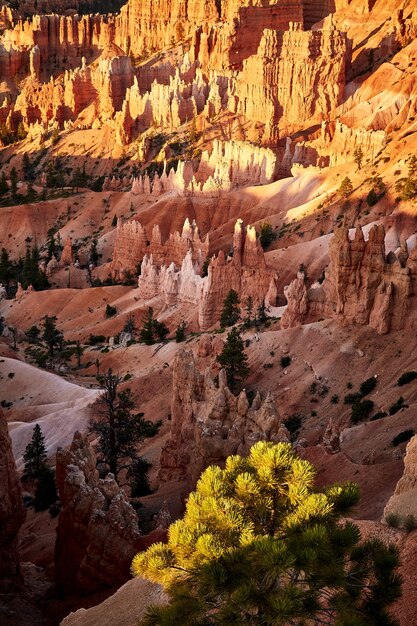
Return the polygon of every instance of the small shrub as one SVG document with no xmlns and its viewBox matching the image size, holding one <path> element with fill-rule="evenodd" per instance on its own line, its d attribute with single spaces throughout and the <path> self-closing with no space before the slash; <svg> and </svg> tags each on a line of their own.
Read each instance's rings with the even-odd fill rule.
<svg viewBox="0 0 417 626">
<path fill-rule="evenodd" d="M 105 312 L 105 316 L 108 318 L 115 316 L 117 313 L 117 308 L 112 306 L 109 304 L 107 304 Z"/>
<path fill-rule="evenodd" d="M 292 360 L 290 355 L 286 355 L 281 357 L 280 362 L 281 367 L 284 368 L 288 367 L 291 363 L 291 359 Z"/>
<path fill-rule="evenodd" d="M 331 399 L 331 403 L 334 404 L 338 404 L 339 400 L 339 396 L 337 395 L 333 395 Z"/>
<path fill-rule="evenodd" d="M 347 387 L 350 391 L 353 387 L 353 386 L 352 382 L 349 381 L 347 384 Z"/>
<path fill-rule="evenodd" d="M 410 514 L 405 517 L 404 522 L 404 528 L 408 533 L 413 531 L 417 529 L 417 521 L 414 515 Z"/>
<path fill-rule="evenodd" d="M 344 398 L 344 404 L 348 405 L 352 405 L 358 402 L 362 399 L 362 394 L 358 393 L 349 393 L 351 394 L 347 394 Z"/>
<path fill-rule="evenodd" d="M 94 346 L 104 343 L 106 341 L 106 337 L 103 335 L 94 335 L 90 334 L 88 341 L 89 345 Z"/>
<path fill-rule="evenodd" d="M 8 375 L 9 380 L 10 379 L 13 379 L 15 375 L 15 374 L 14 372 L 10 372 Z"/>
<path fill-rule="evenodd" d="M 408 429 L 404 431 L 403 431 L 398 434 L 393 438 L 391 443 L 394 448 L 402 443 L 408 442 L 415 434 L 415 431 L 412 429 Z"/>
<path fill-rule="evenodd" d="M 411 382 L 417 378 L 417 372 L 415 371 L 410 371 L 403 373 L 399 378 L 397 382 L 397 386 L 402 386 Z"/>
<path fill-rule="evenodd" d="M 388 411 L 390 416 L 394 415 L 403 408 L 407 408 L 408 405 L 405 402 L 404 398 L 401 396 L 397 401 L 390 406 L 389 411 Z"/>
<path fill-rule="evenodd" d="M 376 421 L 385 417 L 388 415 L 387 413 L 383 411 L 380 411 L 371 417 L 371 421 Z"/>
<path fill-rule="evenodd" d="M 362 382 L 360 386 L 360 392 L 362 396 L 365 396 L 371 393 L 375 388 L 377 384 L 377 380 L 374 376 Z"/>
<path fill-rule="evenodd" d="M 400 526 L 400 518 L 398 514 L 393 513 L 389 513 L 385 518 L 386 523 L 392 528 L 397 528 L 397 530 Z"/>
<path fill-rule="evenodd" d="M 356 424 L 368 417 L 374 407 L 373 401 L 369 400 L 363 400 L 361 401 L 355 402 L 352 406 L 351 419 L 352 424 Z"/>
</svg>

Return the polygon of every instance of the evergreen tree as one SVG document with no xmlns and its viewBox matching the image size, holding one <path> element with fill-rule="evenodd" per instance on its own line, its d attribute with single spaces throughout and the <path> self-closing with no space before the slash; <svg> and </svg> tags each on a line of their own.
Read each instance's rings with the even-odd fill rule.
<svg viewBox="0 0 417 626">
<path fill-rule="evenodd" d="M 6 177 L 4 172 L 2 172 L 0 179 L 0 198 L 1 198 L 8 193 L 9 189 L 9 187 L 7 183 Z"/>
<path fill-rule="evenodd" d="M 176 330 L 175 337 L 176 343 L 180 343 L 184 341 L 186 337 L 186 322 L 182 321 L 180 325 L 178 326 Z"/>
<path fill-rule="evenodd" d="M 55 480 L 55 474 L 53 470 L 46 465 L 42 465 L 39 472 L 38 479 L 38 483 L 35 492 L 34 503 L 34 507 L 37 512 L 46 510 L 57 501 L 58 497 Z"/>
<path fill-rule="evenodd" d="M 24 473 L 31 478 L 38 475 L 39 472 L 47 457 L 46 451 L 45 440 L 40 427 L 37 423 L 33 429 L 32 438 L 26 447 L 23 455 L 24 467 Z"/>
<path fill-rule="evenodd" d="M 254 321 L 252 317 L 253 311 L 253 298 L 249 295 L 246 301 L 245 312 L 246 314 L 244 322 L 245 327 L 249 328 L 253 323 L 253 321 Z"/>
<path fill-rule="evenodd" d="M 276 235 L 273 228 L 271 224 L 267 222 L 261 223 L 260 231 L 259 240 L 263 249 L 266 250 L 276 238 Z"/>
<path fill-rule="evenodd" d="M 234 328 L 229 333 L 222 352 L 216 359 L 225 371 L 227 376 L 228 385 L 231 391 L 234 391 L 237 384 L 243 381 L 249 375 L 248 359 L 245 353 L 243 340 L 242 340 L 238 330 Z"/>
<path fill-rule="evenodd" d="M 0 256 L 0 283 L 4 285 L 8 289 L 10 283 L 11 277 L 11 269 L 12 269 L 10 260 L 9 255 L 6 249 L 2 248 Z"/>
<path fill-rule="evenodd" d="M 262 300 L 257 310 L 257 321 L 261 324 L 265 323 L 266 322 L 268 318 L 267 313 L 267 308 L 264 300 Z"/>
<path fill-rule="evenodd" d="M 22 162 L 25 179 L 29 181 L 30 177 L 31 163 L 27 152 L 25 152 L 23 156 L 23 160 Z"/>
<path fill-rule="evenodd" d="M 223 308 L 220 319 L 220 324 L 222 328 L 233 326 L 239 320 L 240 314 L 240 310 L 239 308 L 240 302 L 238 294 L 235 290 L 231 289 L 228 293 L 225 299 L 223 304 Z"/>
<path fill-rule="evenodd" d="M 136 332 L 137 329 L 136 326 L 134 317 L 130 314 L 129 315 L 124 325 L 122 333 L 123 332 L 128 333 L 132 335 L 133 336 Z"/>
<path fill-rule="evenodd" d="M 208 274 L 208 269 L 210 264 L 211 258 L 210 256 L 207 256 L 203 263 L 201 271 L 201 277 L 206 277 Z"/>
<path fill-rule="evenodd" d="M 152 345 L 154 342 L 154 325 L 153 308 L 149 307 L 143 322 L 142 328 L 140 332 L 140 340 L 147 345 Z"/>
<path fill-rule="evenodd" d="M 153 324 L 154 332 L 154 336 L 161 341 L 164 341 L 166 337 L 169 333 L 169 329 L 168 328 L 164 323 L 157 320 L 154 320 L 154 326 Z"/>
<path fill-rule="evenodd" d="M 346 518 L 359 500 L 359 489 L 352 483 L 330 486 L 321 491 L 314 486 L 315 468 L 306 460 L 298 458 L 289 443 L 259 442 L 252 447 L 248 458 L 233 456 L 228 458 L 224 469 L 212 465 L 203 473 L 194 492 L 189 496 L 184 517 L 170 526 L 167 543 L 157 543 L 135 557 L 132 564 L 133 573 L 163 585 L 171 598 L 167 606 L 150 607 L 140 626 L 166 626 L 173 623 L 188 626 L 288 626 L 336 624 L 340 626 L 393 626 L 397 622 L 388 614 L 387 607 L 401 595 L 401 579 L 396 570 L 399 564 L 398 548 L 374 539 L 362 541 L 358 527 Z"/>
<path fill-rule="evenodd" d="M 53 256 L 56 256 L 56 252 L 57 250 L 54 233 L 54 229 L 52 229 L 48 232 L 47 249 L 47 262 L 49 262 Z"/>
<path fill-rule="evenodd" d="M 16 199 L 17 193 L 17 173 L 15 167 L 13 167 L 10 174 L 11 188 L 12 197 Z"/>
<path fill-rule="evenodd" d="M 353 190 L 353 186 L 351 181 L 349 177 L 345 177 L 342 182 L 339 189 L 339 193 L 344 197 L 346 198 L 352 194 Z"/>
<path fill-rule="evenodd" d="M 37 344 L 39 343 L 40 336 L 40 332 L 41 332 L 38 326 L 34 325 L 26 331 L 26 335 L 30 343 Z"/>
<path fill-rule="evenodd" d="M 56 349 L 62 349 L 63 341 L 63 334 L 56 326 L 57 319 L 56 316 L 50 316 L 46 315 L 43 319 L 43 324 L 42 328 L 43 332 L 41 337 L 44 342 L 48 348 L 49 356 L 52 358 L 54 355 Z"/>
<path fill-rule="evenodd" d="M 143 497 L 152 493 L 149 481 L 149 471 L 152 466 L 153 465 L 141 457 L 137 457 L 131 464 L 127 473 L 127 478 L 131 487 L 131 498 Z"/>
<path fill-rule="evenodd" d="M 137 446 L 147 438 L 152 437 L 157 433 L 160 427 L 160 422 L 154 423 L 144 419 L 144 413 L 132 413 L 135 405 L 130 389 L 120 390 L 122 378 L 114 374 L 110 368 L 104 375 L 98 376 L 98 380 L 103 390 L 99 400 L 102 409 L 100 420 L 91 420 L 90 425 L 91 430 L 99 436 L 98 453 L 98 464 L 114 475 L 117 481 L 120 472 L 124 469 L 129 469 L 132 462 L 138 460 Z M 137 480 L 137 472 L 134 479 Z"/>
<path fill-rule="evenodd" d="M 354 160 L 359 170 L 363 169 L 362 168 L 362 164 L 364 155 L 361 146 L 357 146 L 354 151 Z"/>
</svg>

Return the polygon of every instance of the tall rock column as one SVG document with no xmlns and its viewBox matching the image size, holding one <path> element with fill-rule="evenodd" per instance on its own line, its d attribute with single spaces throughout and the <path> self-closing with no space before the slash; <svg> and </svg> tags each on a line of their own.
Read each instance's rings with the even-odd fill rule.
<svg viewBox="0 0 417 626">
<path fill-rule="evenodd" d="M 18 535 L 20 527 L 25 518 L 25 511 L 23 506 L 21 486 L 17 473 L 9 434 L 5 417 L 0 408 L 0 588 L 18 581 L 20 574 L 18 551 Z"/>
</svg>

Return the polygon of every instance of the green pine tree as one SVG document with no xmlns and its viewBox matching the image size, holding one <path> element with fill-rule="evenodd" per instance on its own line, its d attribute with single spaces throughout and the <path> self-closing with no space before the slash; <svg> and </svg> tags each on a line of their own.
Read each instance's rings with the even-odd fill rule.
<svg viewBox="0 0 417 626">
<path fill-rule="evenodd" d="M 0 198 L 1 198 L 8 193 L 9 189 L 9 187 L 7 183 L 6 177 L 4 172 L 2 172 L 0 179 Z"/>
<path fill-rule="evenodd" d="M 228 293 L 223 303 L 223 307 L 220 319 L 220 326 L 223 328 L 232 326 L 236 324 L 239 319 L 240 315 L 240 307 L 239 309 L 240 302 L 238 294 L 235 290 L 231 289 Z"/>
<path fill-rule="evenodd" d="M 137 449 L 138 445 L 146 439 L 154 436 L 160 428 L 160 422 L 154 423 L 144 419 L 144 413 L 133 413 L 135 403 L 130 389 L 119 390 L 122 382 L 122 377 L 115 375 L 110 368 L 105 374 L 98 376 L 98 380 L 103 390 L 99 401 L 102 408 L 100 419 L 90 421 L 90 429 L 99 437 L 98 452 L 98 464 L 108 472 L 112 473 L 117 481 L 121 471 L 129 468 L 131 463 L 139 459 Z M 138 474 L 134 471 L 134 480 L 138 481 Z"/>
<path fill-rule="evenodd" d="M 228 385 L 231 391 L 235 390 L 237 384 L 241 382 L 249 375 L 248 358 L 244 350 L 244 344 L 238 331 L 235 327 L 229 333 L 222 352 L 216 359 L 225 371 L 227 376 Z"/>
<path fill-rule="evenodd" d="M 49 355 L 52 359 L 57 349 L 62 349 L 63 341 L 63 334 L 56 326 L 57 319 L 56 316 L 50 316 L 46 315 L 43 319 L 43 323 L 42 328 L 43 332 L 41 338 L 47 346 Z"/>
<path fill-rule="evenodd" d="M 387 607 L 401 595 L 401 579 L 396 570 L 399 564 L 397 547 L 375 540 L 362 541 L 358 527 L 346 518 L 359 500 L 359 489 L 352 483 L 331 486 L 321 491 L 315 486 L 315 469 L 309 462 L 296 456 L 291 444 L 259 442 L 252 447 L 248 458 L 233 456 L 228 458 L 224 469 L 212 465 L 203 473 L 194 492 L 189 496 L 184 517 L 170 526 L 167 543 L 157 543 L 134 557 L 132 572 L 164 586 L 170 600 L 167 606 L 150 608 L 140 626 L 166 626 L 173 623 L 188 626 L 291 626 L 333 624 L 339 626 L 392 626 L 397 622 L 388 614 Z"/>
<path fill-rule="evenodd" d="M 39 472 L 47 457 L 46 451 L 45 440 L 39 424 L 36 424 L 33 430 L 32 438 L 26 447 L 23 455 L 24 467 L 24 473 L 31 478 L 38 475 Z"/>
<path fill-rule="evenodd" d="M 11 189 L 12 197 L 15 199 L 17 195 L 17 173 L 15 167 L 13 167 L 10 174 Z"/>
<path fill-rule="evenodd" d="M 176 330 L 175 337 L 176 343 L 180 343 L 184 341 L 186 337 L 186 322 L 182 321 L 179 325 Z"/>
<path fill-rule="evenodd" d="M 7 289 L 9 286 L 11 278 L 11 272 L 12 268 L 8 252 L 5 248 L 2 248 L 0 256 L 0 283 L 4 285 Z"/>
</svg>

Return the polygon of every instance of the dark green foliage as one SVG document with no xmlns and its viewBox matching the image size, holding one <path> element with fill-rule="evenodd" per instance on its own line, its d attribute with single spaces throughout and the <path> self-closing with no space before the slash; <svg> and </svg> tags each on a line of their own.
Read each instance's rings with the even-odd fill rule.
<svg viewBox="0 0 417 626">
<path fill-rule="evenodd" d="M 402 443 L 407 442 L 415 435 L 415 431 L 412 429 L 408 429 L 401 432 L 395 436 L 392 440 L 391 444 L 394 448 Z"/>
<path fill-rule="evenodd" d="M 136 326 L 134 317 L 130 314 L 129 315 L 123 327 L 123 332 L 133 335 L 135 334 L 137 329 Z"/>
<path fill-rule="evenodd" d="M 417 378 L 417 372 L 415 371 L 408 371 L 401 375 L 398 380 L 397 383 L 398 386 L 403 386 L 411 382 Z"/>
<path fill-rule="evenodd" d="M 266 250 L 276 238 L 276 234 L 271 224 L 266 222 L 263 222 L 260 227 L 259 240 L 261 245 L 264 250 Z"/>
<path fill-rule="evenodd" d="M 291 364 L 291 360 L 292 360 L 290 355 L 283 355 L 280 360 L 280 364 L 282 368 L 286 368 Z"/>
<path fill-rule="evenodd" d="M 242 340 L 238 330 L 235 328 L 228 333 L 227 339 L 222 352 L 217 358 L 218 362 L 225 371 L 227 376 L 228 385 L 231 391 L 233 392 L 238 384 L 245 380 L 249 374 L 248 359 L 245 353 L 243 340 Z"/>
<path fill-rule="evenodd" d="M 396 402 L 391 405 L 388 411 L 390 416 L 394 415 L 403 408 L 407 408 L 408 405 L 405 402 L 404 398 L 401 396 Z"/>
<path fill-rule="evenodd" d="M 400 528 L 400 518 L 397 514 L 393 513 L 389 513 L 385 518 L 386 523 L 392 528 Z"/>
<path fill-rule="evenodd" d="M 346 198 L 350 196 L 352 194 L 353 190 L 353 186 L 351 181 L 349 177 L 345 177 L 342 182 L 339 188 L 339 192 L 342 196 Z"/>
<path fill-rule="evenodd" d="M 240 301 L 238 295 L 239 294 L 233 289 L 228 292 L 223 304 L 223 308 L 220 319 L 220 326 L 223 328 L 232 326 L 238 322 L 240 315 L 240 307 L 239 309 Z"/>
<path fill-rule="evenodd" d="M 374 403 L 372 400 L 367 399 L 355 402 L 352 406 L 351 417 L 351 421 L 354 425 L 367 418 L 372 411 L 374 407 Z"/>
<path fill-rule="evenodd" d="M 349 393 L 351 394 L 347 394 L 344 398 L 344 404 L 348 405 L 352 405 L 356 402 L 360 401 L 362 397 L 363 396 L 359 393 Z"/>
<path fill-rule="evenodd" d="M 152 345 L 154 342 L 154 323 L 155 321 L 153 315 L 153 308 L 149 307 L 143 322 L 142 328 L 140 332 L 140 340 L 147 345 Z"/>
<path fill-rule="evenodd" d="M 370 378 L 362 382 L 360 386 L 360 394 L 363 396 L 369 395 L 375 388 L 377 384 L 377 378 L 373 377 Z"/>
<path fill-rule="evenodd" d="M 12 277 L 12 265 L 10 261 L 9 255 L 6 249 L 2 248 L 0 259 L 0 281 L 7 289 L 9 285 Z"/>
<path fill-rule="evenodd" d="M 36 476 L 39 474 L 40 470 L 46 459 L 46 451 L 45 440 L 39 424 L 36 424 L 33 430 L 32 438 L 26 447 L 23 455 L 24 467 L 24 474 L 31 478 Z"/>
<path fill-rule="evenodd" d="M 88 341 L 88 343 L 92 346 L 93 346 L 104 343 L 106 341 L 106 337 L 103 335 L 94 335 L 90 334 Z"/>
<path fill-rule="evenodd" d="M 93 238 L 90 249 L 89 262 L 95 266 L 97 266 L 99 261 L 99 255 L 97 249 L 97 240 Z"/>
<path fill-rule="evenodd" d="M 265 303 L 265 301 L 262 301 L 259 306 L 257 310 L 256 321 L 260 323 L 260 324 L 264 324 L 267 320 L 268 318 L 267 313 L 267 309 Z"/>
<path fill-rule="evenodd" d="M 35 246 L 31 251 L 29 247 L 26 248 L 26 252 L 19 278 L 24 290 L 30 285 L 37 291 L 43 290 L 49 288 L 49 283 L 45 273 L 40 270 L 39 265 L 40 260 L 38 248 Z"/>
<path fill-rule="evenodd" d="M 35 491 L 34 504 L 35 512 L 44 511 L 57 501 L 58 497 L 55 480 L 55 474 L 53 470 L 45 465 L 43 465 L 40 470 L 38 476 L 38 483 Z"/>
<path fill-rule="evenodd" d="M 245 312 L 244 327 L 249 328 L 253 325 L 255 321 L 253 318 L 253 309 L 254 305 L 253 303 L 253 299 L 250 295 L 246 300 L 245 307 Z"/>
<path fill-rule="evenodd" d="M 129 468 L 127 475 L 131 488 L 131 497 L 134 498 L 146 496 L 152 493 L 150 486 L 148 473 L 152 466 L 152 464 L 140 457 L 139 457 L 133 461 Z"/>
<path fill-rule="evenodd" d="M 339 396 L 337 395 L 333 395 L 331 398 L 331 403 L 334 404 L 338 404 L 339 402 Z"/>
<path fill-rule="evenodd" d="M 117 223 L 118 219 L 116 214 L 115 214 L 112 220 L 112 227 L 116 227 L 117 225 Z"/>
<path fill-rule="evenodd" d="M 111 472 L 117 480 L 121 471 L 130 468 L 132 462 L 138 461 L 137 446 L 146 439 L 154 436 L 159 430 L 161 422 L 153 423 L 144 419 L 144 413 L 134 413 L 135 403 L 130 388 L 120 390 L 121 377 L 113 374 L 110 368 L 104 375 L 97 377 L 103 391 L 98 401 L 101 407 L 101 419 L 90 421 L 91 431 L 98 435 L 99 440 L 97 457 L 99 466 L 107 472 Z M 138 480 L 138 468 L 132 470 L 136 481 Z"/>
<path fill-rule="evenodd" d="M 156 335 L 156 338 L 160 340 L 160 341 L 164 341 L 166 337 L 169 333 L 169 329 L 168 328 L 164 323 L 154 319 L 154 323 L 153 327 L 154 331 L 154 335 Z"/>
<path fill-rule="evenodd" d="M 184 341 L 186 337 L 186 322 L 182 321 L 178 327 L 177 327 L 175 335 L 175 339 L 176 343 L 180 343 Z"/>
<path fill-rule="evenodd" d="M 112 306 L 109 304 L 106 305 L 105 313 L 105 317 L 108 318 L 114 317 L 117 313 L 117 308 Z"/>
<path fill-rule="evenodd" d="M 210 467 L 201 476 L 195 492 L 188 498 L 184 518 L 170 526 L 167 544 L 155 544 L 135 557 L 132 566 L 133 573 L 163 584 L 171 599 L 167 606 L 151 607 L 140 626 L 283 626 L 331 624 L 339 626 L 393 626 L 395 622 L 386 609 L 401 593 L 401 579 L 396 571 L 399 565 L 398 549 L 377 540 L 362 541 L 359 529 L 346 518 L 360 497 L 358 488 L 350 483 L 330 487 L 321 492 L 313 488 L 315 472 L 311 464 L 296 457 L 291 445 L 258 442 L 246 460 L 236 455 L 226 460 L 225 469 Z"/>
<path fill-rule="evenodd" d="M 354 151 L 354 160 L 359 170 L 363 169 L 362 168 L 362 163 L 364 155 L 361 146 L 357 146 Z"/>
<path fill-rule="evenodd" d="M 385 417 L 388 415 L 387 413 L 383 411 L 379 411 L 371 417 L 371 421 L 376 421 Z"/>
<path fill-rule="evenodd" d="M 10 174 L 11 193 L 13 198 L 16 198 L 17 194 L 17 173 L 15 167 L 13 167 Z"/>
<path fill-rule="evenodd" d="M 27 340 L 28 338 L 29 343 L 36 344 L 38 344 L 40 340 L 40 335 L 41 331 L 40 328 L 35 325 L 31 326 L 26 332 Z"/>
<path fill-rule="evenodd" d="M 375 190 L 372 188 L 369 192 L 367 196 L 366 201 L 369 207 L 371 207 L 378 203 L 379 198 Z"/>
<path fill-rule="evenodd" d="M 6 177 L 4 172 L 3 171 L 0 177 L 0 198 L 9 192 L 9 187 L 7 183 Z"/>
<path fill-rule="evenodd" d="M 41 338 L 48 348 L 49 356 L 52 357 L 54 356 L 56 350 L 62 350 L 63 342 L 63 334 L 56 326 L 57 319 L 56 316 L 50 316 L 46 315 L 43 319 L 42 334 Z"/>
<path fill-rule="evenodd" d="M 417 521 L 414 515 L 410 514 L 405 517 L 404 522 L 404 528 L 408 533 L 413 531 L 417 529 Z"/>
</svg>

